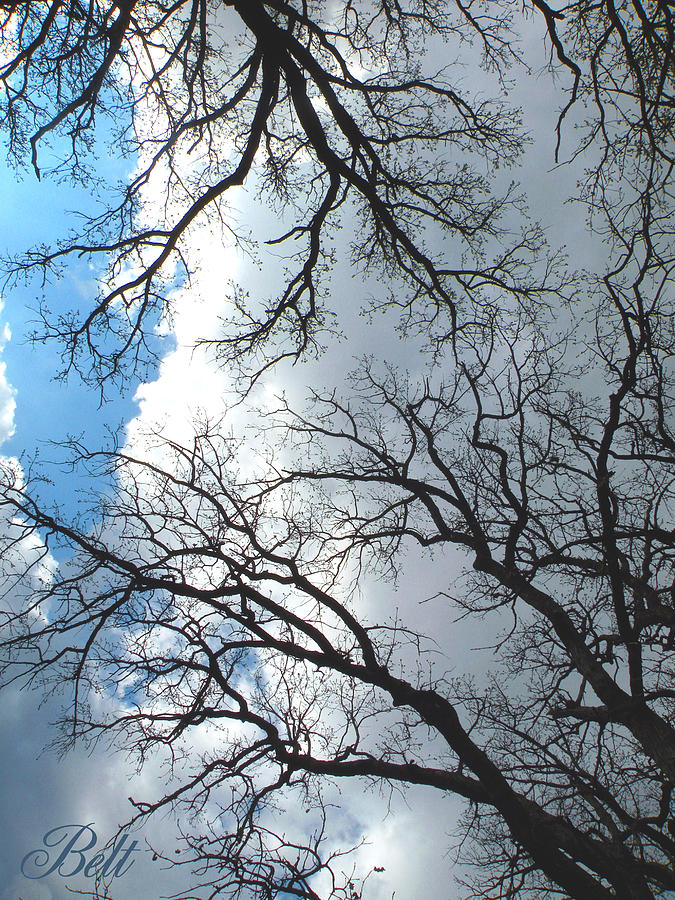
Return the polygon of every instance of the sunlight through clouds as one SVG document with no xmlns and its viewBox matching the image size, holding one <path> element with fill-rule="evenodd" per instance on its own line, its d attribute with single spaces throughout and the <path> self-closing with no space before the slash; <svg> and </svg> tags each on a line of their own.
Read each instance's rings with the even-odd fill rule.
<svg viewBox="0 0 675 900">
<path fill-rule="evenodd" d="M 0 446 L 14 434 L 15 427 L 14 422 L 14 415 L 16 407 L 16 392 L 12 387 L 7 377 L 6 362 L 1 359 L 2 350 L 11 337 L 11 333 L 8 324 L 2 322 L 3 301 L 0 297 Z"/>
</svg>

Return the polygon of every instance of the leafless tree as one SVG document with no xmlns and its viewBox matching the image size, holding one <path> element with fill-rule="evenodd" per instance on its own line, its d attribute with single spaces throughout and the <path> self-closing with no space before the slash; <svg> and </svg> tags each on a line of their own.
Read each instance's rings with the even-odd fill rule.
<svg viewBox="0 0 675 900">
<path fill-rule="evenodd" d="M 508 896 L 519 889 L 584 898 L 650 898 L 673 889 L 673 623 L 672 438 L 664 412 L 672 392 L 661 355 L 673 323 L 652 314 L 635 325 L 622 309 L 607 308 L 574 371 L 565 342 L 553 347 L 546 324 L 503 316 L 446 381 L 406 387 L 393 372 L 382 378 L 364 365 L 351 401 L 317 395 L 313 418 L 281 409 L 269 420 L 272 435 L 284 430 L 306 465 L 273 468 L 259 478 L 236 476 L 234 449 L 218 427 L 204 428 L 191 447 L 164 444 L 165 462 L 75 449 L 82 465 L 111 467 L 122 487 L 94 528 L 76 529 L 37 509 L 28 492 L 6 486 L 17 541 L 38 529 L 49 547 L 64 540 L 74 551 L 70 562 L 10 620 L 15 632 L 6 645 L 32 679 L 56 670 L 75 687 L 69 738 L 118 731 L 121 740 L 145 753 L 157 742 L 177 747 L 192 728 L 209 721 L 215 733 L 235 721 L 242 730 L 224 733 L 191 777 L 161 803 L 184 801 L 194 810 L 219 801 L 231 828 L 191 836 L 194 857 L 215 870 L 213 896 L 240 887 L 312 897 L 311 878 L 329 863 L 319 856 L 324 827 L 304 850 L 270 828 L 263 813 L 274 791 L 302 790 L 309 808 L 321 799 L 314 782 L 346 776 L 433 786 L 469 799 L 483 875 L 481 896 Z M 401 649 L 415 635 L 363 620 L 350 588 L 366 565 L 393 566 L 408 543 L 431 553 L 456 544 L 469 554 L 475 573 L 446 602 L 470 615 L 509 615 L 510 627 L 498 640 L 502 668 L 486 686 L 416 671 Z M 107 721 L 93 718 L 86 698 L 102 685 L 129 696 Z M 583 390 L 582 366 L 608 379 L 605 395 Z"/>
<path fill-rule="evenodd" d="M 69 256 L 102 257 L 109 270 L 100 295 L 87 310 L 46 320 L 45 333 L 64 339 L 66 369 L 82 364 L 100 382 L 119 375 L 122 363 L 145 363 L 150 348 L 144 337 L 153 312 L 167 312 L 167 291 L 189 264 L 182 252 L 190 227 L 202 217 L 215 216 L 231 229 L 233 241 L 247 244 L 250 235 L 235 232 L 224 205 L 229 190 L 247 181 L 280 214 L 282 233 L 267 234 L 267 242 L 284 248 L 289 260 L 286 284 L 278 296 L 258 301 L 234 296 L 240 315 L 219 345 L 224 357 L 258 349 L 271 334 L 284 336 L 271 358 L 304 352 L 325 312 L 320 275 L 332 261 L 330 233 L 345 213 L 361 222 L 352 250 L 355 262 L 398 276 L 402 304 L 423 300 L 454 311 L 460 296 L 479 296 L 489 286 L 518 293 L 537 289 L 521 280 L 522 266 L 541 239 L 534 228 L 507 245 L 489 262 L 480 259 L 479 247 L 499 231 L 498 212 L 516 201 L 509 193 L 492 197 L 485 178 L 472 163 L 482 158 L 494 165 L 512 162 L 522 147 L 516 117 L 501 104 L 465 98 L 454 88 L 450 71 L 424 76 L 418 65 L 423 36 L 459 41 L 467 30 L 478 31 L 496 62 L 507 52 L 499 36 L 502 16 L 473 16 L 464 6 L 437 2 L 344 4 L 336 19 L 327 20 L 325 3 L 189 2 L 67 5 L 57 2 L 4 4 L 2 34 L 10 51 L 0 73 L 5 90 L 4 118 L 13 152 L 21 156 L 28 148 L 39 177 L 39 147 L 52 135 L 65 135 L 72 149 L 58 169 L 85 179 L 86 152 L 96 116 L 113 118 L 113 145 L 139 162 L 137 172 L 108 209 L 52 250 L 35 250 L 10 267 L 13 274 L 37 268 L 48 274 Z M 452 263 L 428 245 L 422 234 L 431 225 L 460 240 L 470 251 L 471 265 L 464 265 L 456 249 Z M 149 225 L 141 210 L 144 187 L 162 179 L 165 199 Z"/>
<path fill-rule="evenodd" d="M 96 516 L 77 523 L 41 506 L 32 485 L 7 469 L 2 504 L 12 522 L 4 541 L 9 566 L 26 540 L 45 549 L 14 575 L 3 646 L 10 676 L 73 687 L 64 741 L 111 736 L 143 757 L 157 746 L 170 749 L 180 783 L 156 805 L 134 798 L 138 818 L 170 803 L 184 810 L 188 853 L 207 896 L 319 897 L 359 898 L 363 876 L 341 876 L 321 786 L 331 780 L 363 778 L 384 785 L 424 785 L 467 800 L 465 858 L 477 864 L 471 896 L 647 900 L 675 892 L 675 733 L 672 473 L 675 451 L 671 410 L 674 347 L 669 213 L 672 145 L 672 11 L 667 3 L 523 4 L 543 20 L 555 69 L 570 80 L 558 127 L 584 109 L 578 158 L 591 159 L 582 199 L 608 249 L 608 269 L 576 282 L 584 301 L 566 303 L 535 228 L 509 243 L 497 220 L 509 200 L 484 197 L 485 182 L 466 168 L 449 171 L 434 160 L 442 147 L 506 162 L 521 148 L 514 123 L 495 106 L 463 100 L 451 87 L 451 71 L 427 78 L 416 71 L 415 49 L 422 30 L 449 41 L 471 34 L 498 75 L 516 55 L 509 4 L 409 2 L 342 3 L 339 24 L 324 21 L 319 4 L 245 3 L 70 7 L 30 3 L 3 5 L 15 52 L 6 66 L 7 118 L 17 153 L 28 140 L 36 168 L 38 142 L 60 126 L 70 130 L 74 170 L 94 113 L 128 103 L 139 129 L 124 138 L 145 162 L 115 209 L 91 224 L 85 238 L 28 258 L 24 265 L 48 267 L 73 253 L 109 255 L 110 279 L 86 319 L 50 325 L 65 339 L 68 365 L 87 347 L 98 382 L 115 375 L 129 351 L 143 359 L 143 318 L 153 305 L 166 303 L 157 279 L 193 221 L 248 175 L 295 219 L 282 240 L 307 242 L 299 267 L 262 315 L 241 301 L 242 329 L 220 343 L 222 355 L 254 352 L 290 324 L 293 349 L 267 348 L 260 364 L 307 348 L 319 317 L 318 272 L 329 260 L 324 227 L 339 210 L 362 217 L 354 262 L 381 266 L 399 293 L 391 301 L 436 340 L 437 354 L 421 382 L 367 360 L 358 367 L 349 396 L 317 392 L 305 412 L 281 404 L 257 423 L 253 441 L 271 450 L 255 467 L 246 462 L 246 436 L 227 437 L 227 422 L 204 422 L 189 447 L 156 435 L 141 452 L 70 447 L 79 468 L 116 478 L 116 494 L 96 499 Z M 372 622 L 355 591 L 371 570 L 395 578 L 410 547 L 427 566 L 458 548 L 471 568 L 440 596 L 447 614 L 496 623 L 492 674 L 472 680 L 428 664 L 415 622 L 413 598 L 406 621 Z M 166 163 L 171 204 L 163 228 L 136 227 L 141 192 L 154 167 Z M 310 812 L 305 835 L 289 836 L 272 812 L 298 796 Z M 31 88 L 56 69 L 63 74 L 55 112 L 44 115 Z M 462 238 L 471 264 L 447 265 L 448 244 L 431 238 L 437 229 Z M 29 580 L 55 546 L 71 555 L 39 585 Z M 183 152 L 191 143 L 203 149 L 203 166 L 184 175 Z M 119 698 L 103 717 L 89 699 L 101 689 Z M 190 735 L 207 728 L 211 750 L 190 755 Z M 121 336 L 114 352 L 96 341 L 99 327 Z M 239 51 L 225 52 L 225 30 L 237 35 Z M 296 174 L 301 157 L 312 176 Z"/>
</svg>

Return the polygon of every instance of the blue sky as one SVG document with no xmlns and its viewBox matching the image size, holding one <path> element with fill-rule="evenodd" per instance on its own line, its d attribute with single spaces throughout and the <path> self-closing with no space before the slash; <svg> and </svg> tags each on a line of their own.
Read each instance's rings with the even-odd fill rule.
<svg viewBox="0 0 675 900">
<path fill-rule="evenodd" d="M 114 426 L 134 415 L 133 384 L 124 396 L 115 393 L 102 405 L 97 394 L 74 376 L 66 382 L 54 380 L 60 365 L 59 346 L 54 342 L 32 344 L 29 340 L 37 319 L 36 312 L 43 298 L 50 309 L 66 309 L 91 292 L 95 285 L 93 275 L 84 264 L 71 267 L 62 279 L 43 288 L 39 279 L 10 287 L 3 292 L 2 322 L 9 326 L 11 337 L 3 352 L 8 377 L 16 393 L 15 433 L 3 446 L 3 453 L 14 456 L 33 453 L 39 447 L 41 456 L 54 459 L 55 451 L 45 443 L 81 434 L 94 443 L 100 443 L 106 426 Z M 74 222 L 73 209 L 92 209 L 92 198 L 85 189 L 66 184 L 56 184 L 48 179 L 38 181 L 31 170 L 17 174 L 4 161 L 0 168 L 0 193 L 3 199 L 0 221 L 0 255 L 21 253 L 37 243 L 53 241 L 55 236 L 66 232 Z M 103 168 L 113 178 L 121 169 L 120 164 L 109 161 Z"/>
<path fill-rule="evenodd" d="M 49 443 L 80 435 L 93 446 L 101 445 L 107 428 L 116 428 L 137 413 L 137 405 L 132 398 L 136 384 L 130 382 L 124 394 L 111 390 L 103 404 L 97 391 L 86 385 L 74 374 L 65 382 L 54 377 L 61 367 L 60 348 L 56 342 L 31 343 L 30 336 L 36 326 L 38 308 L 43 300 L 50 310 L 66 310 L 90 298 L 95 290 L 95 274 L 85 262 L 70 264 L 62 278 L 42 286 L 38 277 L 29 282 L 10 285 L 2 292 L 3 304 L 0 321 L 9 327 L 11 337 L 3 351 L 7 377 L 15 392 L 14 434 L 3 444 L 2 453 L 13 456 L 32 455 L 37 451 L 44 460 L 59 459 L 64 454 Z M 56 182 L 48 177 L 38 181 L 31 169 L 16 172 L 4 158 L 0 164 L 0 256 L 19 254 L 40 243 L 49 243 L 69 230 L 77 221 L 73 210 L 94 211 L 95 203 L 90 192 L 81 186 Z M 129 169 L 129 161 L 101 157 L 96 170 L 113 185 Z M 71 493 L 59 493 L 57 487 L 52 493 L 54 498 L 66 503 Z"/>
</svg>

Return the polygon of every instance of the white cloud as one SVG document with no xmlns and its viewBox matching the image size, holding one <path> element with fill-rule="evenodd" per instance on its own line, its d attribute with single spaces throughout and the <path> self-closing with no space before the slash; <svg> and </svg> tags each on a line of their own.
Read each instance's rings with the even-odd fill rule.
<svg viewBox="0 0 675 900">
<path fill-rule="evenodd" d="M 0 359 L 0 445 L 13 436 L 15 428 L 14 417 L 16 406 L 16 392 L 9 382 L 6 372 L 6 363 Z M 8 324 L 0 324 L 0 355 L 11 337 L 11 333 Z M 3 308 L 3 302 L 0 297 L 0 315 Z"/>
<path fill-rule="evenodd" d="M 79 875 L 66 879 L 55 873 L 40 879 L 26 878 L 21 871 L 21 862 L 29 852 L 43 847 L 43 838 L 46 832 L 59 826 L 92 823 L 97 836 L 96 851 L 115 835 L 117 828 L 134 813 L 127 796 L 151 800 L 164 782 L 158 759 L 151 760 L 141 776 L 137 774 L 126 755 L 100 747 L 90 754 L 80 747 L 60 759 L 52 752 L 42 752 L 55 736 L 52 723 L 59 710 L 58 698 L 52 698 L 38 708 L 39 695 L 29 690 L 11 688 L 0 694 L 0 714 L 3 724 L 0 740 L 0 756 L 5 774 L 0 811 L 5 827 L 0 853 L 0 900 L 71 900 L 65 885 L 81 889 L 92 889 L 92 880 Z M 145 825 L 127 838 L 127 844 L 136 839 L 142 852 L 135 853 L 135 864 L 129 872 L 112 882 L 111 894 L 118 900 L 165 897 L 185 886 L 185 875 L 178 870 L 166 871 L 147 848 L 146 840 L 169 856 L 176 845 L 175 828 L 172 819 L 163 818 Z"/>
</svg>

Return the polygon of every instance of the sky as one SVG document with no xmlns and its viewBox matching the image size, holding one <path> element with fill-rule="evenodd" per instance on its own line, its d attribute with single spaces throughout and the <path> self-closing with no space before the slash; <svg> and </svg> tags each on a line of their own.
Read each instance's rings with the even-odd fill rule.
<svg viewBox="0 0 675 900">
<path fill-rule="evenodd" d="M 133 449 L 147 427 L 161 427 L 163 435 L 185 441 L 198 413 L 219 414 L 230 393 L 229 375 L 216 366 L 205 350 L 194 350 L 195 340 L 217 333 L 224 303 L 223 272 L 233 276 L 247 274 L 246 261 L 233 250 L 224 249 L 219 235 L 206 229 L 194 236 L 193 252 L 199 279 L 176 299 L 176 314 L 160 365 L 147 381 L 130 385 L 128 391 L 101 404 L 99 395 L 72 376 L 66 383 L 52 380 L 59 363 L 57 348 L 49 344 L 33 345 L 27 340 L 41 288 L 34 284 L 6 288 L 0 311 L 0 454 L 18 459 L 25 468 L 36 453 L 43 462 L 59 459 L 58 441 L 80 434 L 92 447 L 105 440 L 106 429 L 120 425 L 126 446 Z M 0 797 L 0 814 L 7 827 L 0 848 L 0 900 L 67 900 L 69 888 L 91 887 L 91 879 L 55 872 L 37 879 L 25 876 L 49 832 L 65 846 L 79 827 L 90 826 L 97 834 L 97 848 L 105 844 L 131 812 L 127 797 L 152 796 L 164 779 L 161 760 L 151 760 L 139 775 L 125 755 L 102 746 L 89 755 L 77 747 L 61 759 L 48 750 L 58 709 L 58 697 L 42 702 L 37 693 L 14 686 L 0 694 L 0 762 L 4 785 Z M 363 791 L 363 784 L 342 785 L 334 796 L 342 809 L 337 822 L 347 835 L 369 841 L 354 857 L 360 867 L 385 867 L 372 889 L 372 900 L 405 900 L 427 896 L 456 900 L 452 860 L 446 852 L 462 805 L 431 790 L 413 790 L 403 799 Z M 415 372 L 426 364 L 415 341 L 404 342 L 384 319 L 363 320 L 357 302 L 369 286 L 339 265 L 332 280 L 342 300 L 341 331 L 319 362 L 274 369 L 259 392 L 272 398 L 283 389 L 293 398 L 302 398 L 309 384 L 338 382 L 360 354 L 374 352 L 381 360 L 393 359 Z M 574 188 L 575 172 L 553 169 L 553 125 L 557 103 L 546 75 L 521 76 L 514 93 L 529 103 L 529 125 L 536 139 L 522 171 L 535 213 L 542 214 L 553 240 L 570 244 L 577 264 L 592 261 L 594 247 L 578 241 L 580 212 L 563 205 Z M 89 196 L 66 183 L 38 182 L 28 170 L 19 178 L 9 166 L 0 166 L 0 252 L 17 252 L 64 232 L 74 220 L 70 210 L 87 207 Z M 170 854 L 178 835 L 172 819 L 161 819 L 127 838 L 142 847 L 133 866 L 112 885 L 114 900 L 161 897 L 186 887 L 186 874 L 153 860 L 147 843 Z M 449 655 L 449 665 L 464 670 L 469 663 L 466 649 L 483 644 L 485 635 L 442 619 L 434 601 L 414 607 L 414 623 L 422 631 L 434 634 Z M 371 581 L 363 591 L 367 614 L 377 622 L 392 614 L 392 602 L 405 607 L 409 596 L 419 595 L 420 570 L 413 555 L 394 595 L 390 586 Z M 96 273 L 81 267 L 69 270 L 60 282 L 47 288 L 46 301 L 55 310 L 91 293 Z M 54 483 L 44 488 L 46 497 L 70 512 L 74 483 L 62 470 L 52 468 Z M 424 577 L 427 597 L 444 587 L 463 561 L 449 557 Z M 103 157 L 100 174 L 112 180 L 123 176 L 129 162 Z M 264 216 L 243 193 L 232 199 L 241 217 Z M 272 283 L 274 269 L 271 265 L 259 276 L 259 290 Z M 290 821 L 301 813 L 291 808 L 284 813 Z M 236 427 L 239 413 L 230 413 L 230 422 Z M 70 832 L 51 831 L 69 825 Z"/>
<path fill-rule="evenodd" d="M 62 759 L 45 749 L 52 741 L 59 703 L 42 699 L 38 693 L 13 686 L 0 693 L 0 757 L 3 780 L 0 803 L 6 838 L 0 849 L 0 897 L 4 900 L 58 900 L 73 896 L 66 888 L 91 888 L 91 879 L 61 877 L 57 872 L 35 880 L 23 877 L 20 864 L 35 849 L 44 849 L 43 837 L 51 828 L 92 824 L 100 848 L 111 838 L 132 809 L 127 799 L 134 785 L 141 789 L 148 776 L 138 779 L 126 760 L 102 749 L 90 755 L 78 751 Z M 95 445 L 105 440 L 107 429 L 128 421 L 138 413 L 138 404 L 133 398 L 133 387 L 125 396 L 114 396 L 102 405 L 98 394 L 73 377 L 66 382 L 53 379 L 60 363 L 58 348 L 50 343 L 34 345 L 29 340 L 41 296 L 41 286 L 33 283 L 4 290 L 0 315 L 0 454 L 19 459 L 26 468 L 35 457 L 49 469 L 54 484 L 43 486 L 45 499 L 58 503 L 66 514 L 74 508 L 62 471 L 46 464 L 64 459 L 57 442 L 78 435 Z M 86 191 L 44 180 L 39 183 L 30 171 L 17 173 L 7 165 L 0 166 L 0 241 L 2 254 L 19 253 L 35 243 L 50 240 L 74 223 L 72 211 L 92 206 Z M 173 873 L 167 877 L 151 862 L 152 852 L 145 852 L 126 873 L 122 898 L 159 896 L 158 889 L 168 893 L 183 881 Z M 51 307 L 68 306 L 74 296 L 89 296 L 94 280 L 91 271 L 69 270 L 62 280 L 45 290 Z M 121 174 L 121 161 L 109 160 L 102 165 L 112 179 Z M 61 838 L 60 852 L 77 833 L 73 830 L 53 835 Z M 73 855 L 62 871 L 69 873 L 77 866 L 77 857 Z M 84 846 L 90 833 L 85 832 L 73 849 Z M 139 846 L 152 834 L 146 829 Z M 168 832 L 173 843 L 174 828 Z"/>
<path fill-rule="evenodd" d="M 58 714 L 58 698 L 43 701 L 39 693 L 13 686 L 0 693 L 0 759 L 4 776 L 0 802 L 1 820 L 12 825 L 0 847 L 0 900 L 67 900 L 69 889 L 91 889 L 93 882 L 81 873 L 69 875 L 83 858 L 77 852 L 91 841 L 90 825 L 98 840 L 83 857 L 88 862 L 132 812 L 128 797 L 150 796 L 165 779 L 159 761 L 152 761 L 139 776 L 123 755 L 102 746 L 89 755 L 78 747 L 60 759 L 48 746 L 54 738 L 53 724 Z M 216 330 L 222 301 L 207 298 L 222 296 L 216 285 L 200 285 L 205 298 L 197 313 L 188 304 L 176 317 L 173 328 L 177 346 L 165 355 L 154 378 L 101 405 L 97 394 L 72 377 L 65 383 L 50 378 L 59 363 L 57 347 L 27 341 L 36 295 L 35 285 L 6 291 L 0 316 L 2 334 L 0 379 L 0 454 L 21 459 L 25 467 L 34 453 L 54 478 L 45 495 L 69 512 L 73 481 L 57 467 L 55 474 L 47 461 L 59 458 L 58 440 L 77 434 L 92 446 L 106 439 L 106 428 L 123 422 L 128 447 L 132 447 L 141 429 L 160 422 L 164 435 L 184 440 L 196 413 L 216 410 L 228 387 L 226 374 L 216 368 L 204 353 L 193 351 L 194 340 Z M 413 882 L 414 890 L 430 896 L 440 874 L 449 883 L 448 860 L 442 857 L 445 841 L 438 838 L 450 830 L 459 810 L 458 804 L 429 790 L 412 791 L 395 816 L 390 813 L 390 798 L 357 786 L 340 786 L 340 803 L 346 810 L 342 826 L 355 843 L 367 833 L 368 842 L 358 854 L 363 867 L 385 866 L 381 896 L 390 896 L 389 883 L 397 885 L 397 896 L 406 897 L 405 883 Z M 68 209 L 81 200 L 65 187 L 14 178 L 11 169 L 2 169 L 3 210 L 0 231 L 6 250 L 17 251 L 68 226 Z M 113 881 L 110 895 L 117 900 L 165 896 L 187 887 L 189 881 L 180 869 L 166 869 L 144 842 L 167 853 L 176 842 L 175 823 L 166 818 L 129 836 L 143 848 L 128 871 Z M 336 373 L 352 367 L 354 357 L 376 345 L 400 356 L 400 339 L 388 333 L 382 322 L 365 331 L 355 308 L 345 319 L 346 337 L 331 349 L 331 363 Z M 264 389 L 272 396 L 280 387 L 301 397 L 311 365 L 296 374 L 290 367 L 270 379 Z M 69 292 L 88 289 L 84 276 L 69 272 L 67 283 L 48 288 L 49 304 L 68 303 Z M 373 586 L 368 598 L 374 615 L 388 615 L 392 592 Z M 217 250 L 204 234 L 199 243 L 206 262 Z M 72 848 L 59 869 L 47 872 L 72 840 Z M 59 838 L 48 861 L 34 853 Z M 433 631 L 434 605 L 424 607 L 423 617 Z M 32 221 L 27 211 L 39 207 L 44 214 Z M 413 860 L 404 849 L 412 843 L 419 849 Z M 233 273 L 239 261 L 229 259 Z"/>
</svg>

